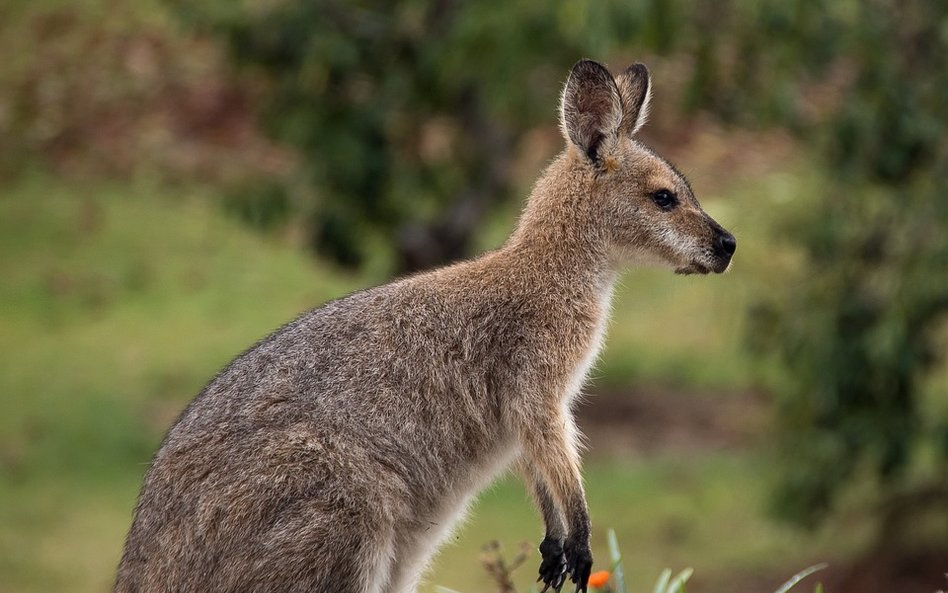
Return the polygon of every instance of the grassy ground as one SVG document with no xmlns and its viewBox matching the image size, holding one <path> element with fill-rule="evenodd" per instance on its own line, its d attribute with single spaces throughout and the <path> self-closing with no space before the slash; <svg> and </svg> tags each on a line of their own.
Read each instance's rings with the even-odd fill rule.
<svg viewBox="0 0 948 593">
<path fill-rule="evenodd" d="M 315 265 L 302 254 L 259 238 L 224 217 L 200 194 L 131 186 L 82 188 L 46 180 L 25 183 L 0 197 L 0 357 L 0 519 L 0 590 L 23 591 L 71 590 L 76 592 L 104 590 L 112 577 L 142 472 L 163 431 L 204 382 L 236 353 L 304 309 L 350 290 L 356 282 Z"/>
<path fill-rule="evenodd" d="M 62 590 L 84 593 L 108 589 L 143 471 L 162 434 L 188 400 L 228 359 L 299 312 L 368 283 L 317 264 L 283 243 L 255 235 L 220 213 L 210 196 L 200 190 L 164 189 L 142 183 L 84 186 L 39 176 L 14 185 L 0 195 L 0 413 L 0 590 L 11 593 Z M 701 577 L 715 578 L 730 571 L 766 569 L 819 551 L 767 522 L 762 515 L 761 463 L 752 456 L 700 452 L 682 458 L 594 461 L 587 472 L 597 551 L 604 559 L 604 528 L 615 527 L 630 553 L 626 568 L 640 588 L 666 566 L 695 565 Z M 734 272 L 718 278 L 680 278 L 663 271 L 636 271 L 627 276 L 618 295 L 610 341 L 598 374 L 601 384 L 619 385 L 632 380 L 696 386 L 745 387 L 750 366 L 740 347 L 743 312 L 757 284 L 778 273 L 784 255 L 766 244 L 766 225 L 782 198 L 796 191 L 785 177 L 772 177 L 727 201 L 708 199 L 709 210 L 736 230 L 741 244 Z M 446 549 L 429 581 L 472 593 L 485 590 L 476 550 L 493 537 L 511 545 L 540 535 L 539 521 L 518 484 L 507 479 L 483 496 L 457 543 Z M 528 581 L 532 566 L 520 575 Z"/>
</svg>

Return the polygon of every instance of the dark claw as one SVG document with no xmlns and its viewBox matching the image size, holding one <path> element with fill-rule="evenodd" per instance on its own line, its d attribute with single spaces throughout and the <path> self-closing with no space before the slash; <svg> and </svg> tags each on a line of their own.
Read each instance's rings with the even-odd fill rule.
<svg viewBox="0 0 948 593">
<path fill-rule="evenodd" d="M 543 582 L 544 586 L 541 593 L 545 592 L 552 587 L 554 591 L 558 593 L 565 582 L 568 572 L 567 559 L 563 551 L 562 541 L 547 536 L 540 545 L 539 549 L 542 558 L 537 582 Z"/>
<path fill-rule="evenodd" d="M 569 572 L 572 582 L 576 584 L 576 593 L 586 593 L 588 589 L 588 582 L 593 562 L 592 556 L 587 542 L 582 543 L 567 541 L 565 545 L 565 554 L 567 561 L 567 571 Z"/>
</svg>

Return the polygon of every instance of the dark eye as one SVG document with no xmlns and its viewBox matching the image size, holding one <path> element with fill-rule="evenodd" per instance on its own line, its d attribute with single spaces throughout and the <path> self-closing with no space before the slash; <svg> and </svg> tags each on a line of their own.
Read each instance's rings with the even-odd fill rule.
<svg viewBox="0 0 948 593">
<path fill-rule="evenodd" d="M 678 201 L 674 193 L 667 189 L 662 189 L 653 193 L 652 196 L 653 201 L 662 209 L 668 211 L 672 209 L 677 205 Z"/>
</svg>

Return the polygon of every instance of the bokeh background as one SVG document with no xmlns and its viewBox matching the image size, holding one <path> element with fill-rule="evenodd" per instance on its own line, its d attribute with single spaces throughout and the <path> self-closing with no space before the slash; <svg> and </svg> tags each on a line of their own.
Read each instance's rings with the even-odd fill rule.
<svg viewBox="0 0 948 593">
<path fill-rule="evenodd" d="M 678 277 L 661 270 L 629 270 L 618 293 L 609 339 L 579 418 L 589 438 L 586 473 L 595 552 L 605 568 L 607 527 L 617 530 L 631 591 L 647 591 L 662 568 L 695 567 L 691 591 L 772 591 L 791 574 L 815 561 L 831 563 L 818 577 L 832 592 L 931 592 L 944 587 L 948 562 L 948 102 L 948 4 L 940 0 L 720 0 L 479 1 L 203 0 L 4 0 L 0 7 L 0 526 L 0 592 L 108 591 L 142 476 L 163 433 L 190 399 L 227 360 L 296 314 L 346 292 L 497 246 L 510 230 L 533 180 L 562 145 L 554 112 L 561 83 L 577 58 L 594 57 L 616 70 L 642 60 L 653 72 L 653 115 L 643 137 L 686 172 L 707 210 L 739 238 L 733 271 L 720 277 Z M 469 522 L 439 555 L 424 591 L 438 584 L 469 593 L 497 590 L 479 564 L 480 546 L 496 538 L 512 556 L 522 541 L 538 542 L 541 524 L 520 484 L 508 477 L 480 497 Z M 530 590 L 536 561 L 514 573 L 521 591 Z"/>
</svg>

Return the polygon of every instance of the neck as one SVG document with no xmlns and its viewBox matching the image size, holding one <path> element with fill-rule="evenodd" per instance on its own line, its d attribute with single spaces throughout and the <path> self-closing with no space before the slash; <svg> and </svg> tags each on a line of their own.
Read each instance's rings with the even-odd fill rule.
<svg viewBox="0 0 948 593">
<path fill-rule="evenodd" d="M 569 155 L 563 154 L 551 165 L 535 186 L 516 229 L 503 249 L 521 261 L 527 274 L 538 276 L 557 285 L 565 293 L 588 293 L 591 289 L 597 296 L 612 290 L 617 273 L 609 252 L 607 238 L 602 224 L 597 222 L 590 193 L 595 183 L 591 173 L 577 165 Z"/>
</svg>

